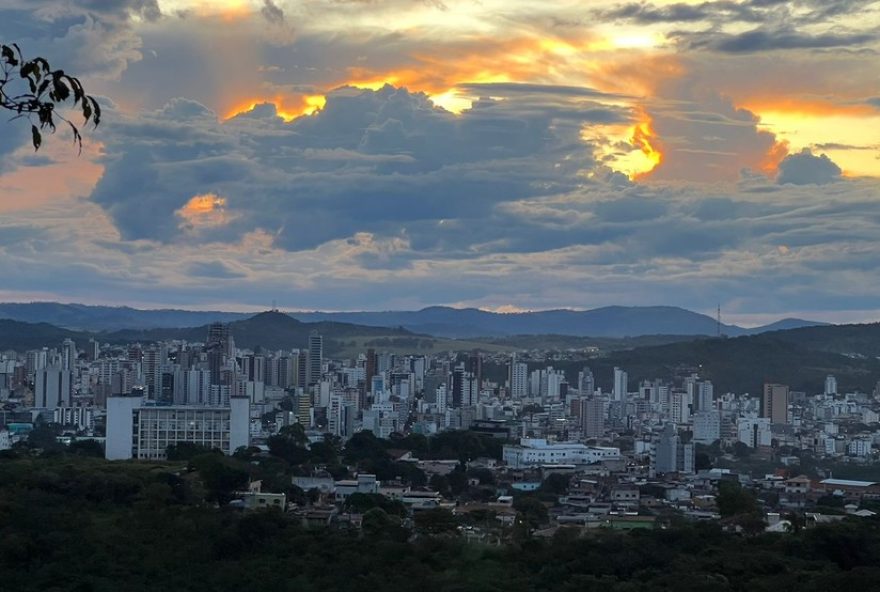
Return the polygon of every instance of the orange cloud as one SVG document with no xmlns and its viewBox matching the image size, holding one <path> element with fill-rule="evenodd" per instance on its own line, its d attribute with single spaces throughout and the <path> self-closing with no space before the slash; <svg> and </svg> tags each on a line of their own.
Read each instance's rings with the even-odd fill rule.
<svg viewBox="0 0 880 592">
<path fill-rule="evenodd" d="M 600 90 L 613 85 L 612 91 L 621 91 L 620 84 L 608 85 L 600 76 L 595 81 L 592 74 L 599 70 L 599 64 L 616 59 L 611 51 L 624 41 L 582 35 L 576 38 L 525 36 L 507 40 L 473 39 L 442 47 L 429 53 L 415 52 L 406 58 L 407 64 L 389 68 L 354 66 L 347 69 L 344 76 L 325 84 L 322 90 L 326 93 L 343 85 L 376 90 L 387 84 L 427 93 L 438 105 L 456 112 L 468 107 L 470 102 L 458 95 L 457 87 L 464 83 L 521 82 L 593 86 L 598 80 Z M 221 109 L 226 119 L 262 103 L 273 103 L 286 120 L 314 112 L 324 99 L 319 95 L 308 96 L 273 91 L 263 95 L 240 97 L 231 100 Z M 622 50 L 630 61 L 634 55 L 643 55 L 643 50 Z"/>
<path fill-rule="evenodd" d="M 181 208 L 174 213 L 181 219 L 181 228 L 195 229 L 222 226 L 228 223 L 231 219 L 226 210 L 227 199 L 212 193 L 207 193 L 194 196 Z"/>
<path fill-rule="evenodd" d="M 225 110 L 224 121 L 239 115 L 249 112 L 261 104 L 270 104 L 275 107 L 277 115 L 288 122 L 300 116 L 313 114 L 325 106 L 326 98 L 322 95 L 292 95 L 286 96 L 278 94 L 271 98 L 246 99 Z"/>
<path fill-rule="evenodd" d="M 640 110 L 641 121 L 632 128 L 631 143 L 641 151 L 645 156 L 651 168 L 645 171 L 636 173 L 633 178 L 638 179 L 648 175 L 662 163 L 663 159 L 663 155 L 659 147 L 660 144 L 652 125 L 652 120 L 647 113 L 642 110 Z"/>
<path fill-rule="evenodd" d="M 864 102 L 860 103 L 856 102 L 844 103 L 821 99 L 790 97 L 770 97 L 751 97 L 738 101 L 740 106 L 758 114 L 769 112 L 783 112 L 789 115 L 797 115 L 807 117 L 826 117 L 839 115 L 848 116 L 869 116 L 876 115 L 876 108 Z"/>
</svg>

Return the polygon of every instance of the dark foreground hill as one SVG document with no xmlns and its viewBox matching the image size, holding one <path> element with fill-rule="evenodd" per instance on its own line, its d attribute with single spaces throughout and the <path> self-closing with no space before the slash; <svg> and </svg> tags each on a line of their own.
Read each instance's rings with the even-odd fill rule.
<svg viewBox="0 0 880 592">
<path fill-rule="evenodd" d="M 825 592 L 833 590 L 876 590 L 880 575 L 880 529 L 876 520 L 848 518 L 842 523 L 785 534 L 736 535 L 723 532 L 717 523 L 688 524 L 682 520 L 662 521 L 667 527 L 627 533 L 600 528 L 582 534 L 566 528 L 547 538 L 533 533 L 548 511 L 535 497 L 519 495 L 517 520 L 500 545 L 468 543 L 457 526 L 498 524 L 492 512 L 469 518 L 434 509 L 416 519 L 412 530 L 390 511 L 376 507 L 363 514 L 363 530 L 339 530 L 323 527 L 306 528 L 295 515 L 275 510 L 244 512 L 216 506 L 210 493 L 225 483 L 247 483 L 248 473 L 261 469 L 253 464 L 206 454 L 189 462 L 200 470 L 187 470 L 185 463 L 165 465 L 93 461 L 56 455 L 52 458 L 0 458 L 0 578 L 2 589 L 11 591 L 132 592 L 176 591 L 197 592 L 261 592 L 269 590 L 374 592 L 380 590 L 432 592 L 645 592 L 666 590 L 684 592 Z"/>
</svg>

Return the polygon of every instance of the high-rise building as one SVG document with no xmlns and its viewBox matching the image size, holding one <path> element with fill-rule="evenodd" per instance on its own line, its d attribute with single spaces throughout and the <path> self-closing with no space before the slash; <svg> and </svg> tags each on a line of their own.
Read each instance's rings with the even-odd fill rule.
<svg viewBox="0 0 880 592">
<path fill-rule="evenodd" d="M 706 411 L 714 409 L 714 387 L 711 381 L 702 381 L 696 383 L 695 393 L 694 408 L 697 411 Z"/>
<path fill-rule="evenodd" d="M 50 409 L 71 406 L 73 387 L 72 372 L 56 367 L 39 369 L 35 374 L 34 385 L 34 406 L 38 408 Z"/>
<path fill-rule="evenodd" d="M 43 348 L 40 350 L 32 350 L 27 352 L 26 357 L 26 370 L 29 375 L 34 376 L 37 371 L 46 368 L 48 364 L 48 348 Z"/>
<path fill-rule="evenodd" d="M 688 403 L 688 395 L 686 391 L 677 390 L 671 394 L 670 403 L 670 418 L 677 424 L 681 424 L 688 423 L 690 419 L 690 406 Z"/>
<path fill-rule="evenodd" d="M 452 371 L 451 382 L 452 386 L 448 403 L 452 408 L 460 408 L 462 405 L 464 384 L 465 370 L 463 365 L 459 365 Z"/>
<path fill-rule="evenodd" d="M 473 376 L 476 381 L 477 391 L 482 390 L 482 358 L 478 350 L 474 350 L 468 357 L 465 366 L 465 370 L 473 375 Z"/>
<path fill-rule="evenodd" d="M 73 371 L 76 367 L 76 362 L 78 357 L 77 350 L 75 343 L 72 339 L 68 338 L 62 342 L 62 362 L 61 369 L 67 371 Z"/>
<path fill-rule="evenodd" d="M 311 331 L 308 340 L 308 352 L 307 385 L 311 386 L 320 381 L 322 375 L 323 359 L 323 337 L 315 331 Z"/>
<path fill-rule="evenodd" d="M 221 350 L 225 357 L 233 357 L 235 353 L 234 341 L 231 335 L 229 325 L 221 323 L 214 323 L 209 326 L 208 335 L 206 341 L 206 350 L 217 349 Z"/>
<path fill-rule="evenodd" d="M 624 401 L 626 398 L 628 390 L 628 376 L 626 372 L 616 366 L 614 370 L 612 397 L 614 401 Z"/>
<path fill-rule="evenodd" d="M 89 344 L 88 355 L 89 361 L 95 361 L 99 359 L 100 353 L 100 343 L 94 339 L 90 339 Z"/>
<path fill-rule="evenodd" d="M 282 355 L 277 358 L 277 383 L 274 385 L 285 389 L 292 387 L 295 383 L 295 359 L 288 355 Z"/>
<path fill-rule="evenodd" d="M 174 405 L 207 405 L 210 401 L 210 385 L 211 375 L 209 370 L 177 370 L 174 374 L 173 401 Z"/>
<path fill-rule="evenodd" d="M 836 377 L 832 375 L 827 375 L 825 382 L 825 387 L 824 394 L 827 396 L 836 396 L 838 387 Z"/>
<path fill-rule="evenodd" d="M 762 416 L 770 419 L 773 424 L 788 424 L 789 387 L 785 385 L 765 383 L 764 388 L 762 407 Z"/>
<path fill-rule="evenodd" d="M 593 374 L 589 367 L 585 367 L 578 373 L 578 383 L 577 387 L 579 392 L 582 396 L 591 397 L 595 392 L 595 380 Z"/>
<path fill-rule="evenodd" d="M 772 446 L 771 419 L 763 417 L 743 417 L 738 419 L 737 424 L 737 436 L 739 441 L 752 448 Z"/>
<path fill-rule="evenodd" d="M 142 356 L 142 369 L 144 377 L 144 384 L 146 388 L 147 397 L 152 400 L 159 400 L 161 393 L 162 377 L 161 379 L 163 359 L 161 348 L 153 346 L 143 351 Z"/>
<path fill-rule="evenodd" d="M 235 349 L 233 339 L 228 325 L 220 323 L 215 323 L 210 325 L 206 341 L 205 348 L 212 384 L 221 384 L 224 379 L 223 373 L 227 366 L 227 360 L 235 356 Z"/>
<path fill-rule="evenodd" d="M 605 427 L 605 412 L 604 401 L 598 397 L 591 396 L 580 400 L 580 418 L 582 433 L 585 438 L 600 438 L 604 435 Z"/>
<path fill-rule="evenodd" d="M 656 442 L 651 468 L 653 475 L 669 473 L 694 473 L 695 454 L 693 443 L 683 444 L 674 425 L 670 423 L 665 425 Z"/>
<path fill-rule="evenodd" d="M 375 350 L 370 347 L 367 351 L 365 365 L 365 382 L 368 389 L 372 384 L 372 378 L 378 374 L 378 359 Z"/>
<path fill-rule="evenodd" d="M 509 374 L 510 396 L 516 400 L 528 397 L 528 366 L 526 363 L 518 362 L 513 358 L 510 363 Z"/>
<path fill-rule="evenodd" d="M 709 445 L 721 438 L 721 415 L 720 411 L 708 410 L 699 411 L 693 415 L 693 439 L 695 443 Z"/>
</svg>

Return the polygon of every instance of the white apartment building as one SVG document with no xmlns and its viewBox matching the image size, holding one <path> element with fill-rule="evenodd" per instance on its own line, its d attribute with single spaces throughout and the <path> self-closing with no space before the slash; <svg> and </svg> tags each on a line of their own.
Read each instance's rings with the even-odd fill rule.
<svg viewBox="0 0 880 592">
<path fill-rule="evenodd" d="M 131 459 L 152 460 L 164 460 L 168 445 L 187 442 L 221 450 L 224 454 L 231 455 L 240 447 L 249 445 L 249 399 L 241 397 L 231 397 L 228 406 L 163 406 L 145 405 L 142 397 L 108 397 L 107 404 L 107 419 L 105 456 L 109 460 Z"/>
<path fill-rule="evenodd" d="M 721 438 L 721 413 L 717 411 L 699 411 L 693 415 L 693 441 L 697 443 L 709 445 Z"/>
<path fill-rule="evenodd" d="M 620 460 L 620 449 L 611 447 L 595 447 L 573 442 L 553 443 L 548 443 L 546 439 L 522 438 L 519 445 L 504 445 L 503 450 L 503 459 L 509 468 L 525 468 L 531 466 L 550 464 L 591 464 L 605 460 Z"/>
<path fill-rule="evenodd" d="M 771 424 L 770 418 L 762 417 L 740 417 L 737 422 L 738 436 L 739 441 L 744 443 L 751 448 L 756 448 L 760 446 L 770 446 L 772 441 Z"/>
</svg>

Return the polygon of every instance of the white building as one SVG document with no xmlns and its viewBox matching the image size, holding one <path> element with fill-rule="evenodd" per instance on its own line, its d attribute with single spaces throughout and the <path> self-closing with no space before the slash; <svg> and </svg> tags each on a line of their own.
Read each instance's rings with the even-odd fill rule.
<svg viewBox="0 0 880 592">
<path fill-rule="evenodd" d="M 527 397 L 529 388 L 528 369 L 528 365 L 524 363 L 512 361 L 510 369 L 510 394 L 513 399 L 519 400 Z"/>
<path fill-rule="evenodd" d="M 685 424 L 690 422 L 690 406 L 687 401 L 688 397 L 687 392 L 677 391 L 672 393 L 670 404 L 670 417 L 673 422 L 677 424 Z"/>
<path fill-rule="evenodd" d="M 549 443 L 544 439 L 522 438 L 519 445 L 504 445 L 503 450 L 503 459 L 509 468 L 525 468 L 531 466 L 550 464 L 592 464 L 605 460 L 617 460 L 621 458 L 619 449 L 610 447 L 593 447 L 578 443 L 567 442 L 559 443 Z"/>
<path fill-rule="evenodd" d="M 72 372 L 55 367 L 38 369 L 35 374 L 34 395 L 34 406 L 38 408 L 53 409 L 60 406 L 70 406 L 73 388 L 73 377 Z"/>
<path fill-rule="evenodd" d="M 873 443 L 871 437 L 865 437 L 863 438 L 855 438 L 848 443 L 847 450 L 847 454 L 851 456 L 862 457 L 867 457 L 871 455 Z"/>
<path fill-rule="evenodd" d="M 651 462 L 650 475 L 654 477 L 658 474 L 675 473 L 683 473 L 692 474 L 695 470 L 695 452 L 693 443 L 682 443 L 675 425 L 670 423 L 665 425 L 655 444 Z"/>
<path fill-rule="evenodd" d="M 760 446 L 770 446 L 772 438 L 771 431 L 771 419 L 764 417 L 743 417 L 738 419 L 737 426 L 739 441 L 752 448 L 756 448 Z"/>
<path fill-rule="evenodd" d="M 718 411 L 699 411 L 693 415 L 693 441 L 697 443 L 709 445 L 721 438 L 721 413 Z"/>
<path fill-rule="evenodd" d="M 75 427 L 76 429 L 82 431 L 94 429 L 94 407 L 58 407 L 53 410 L 53 422 L 65 426 Z"/>
<path fill-rule="evenodd" d="M 838 388 L 837 383 L 836 377 L 832 375 L 827 375 L 825 382 L 825 387 L 824 394 L 827 396 L 836 396 Z"/>
<path fill-rule="evenodd" d="M 240 447 L 249 445 L 249 399 L 240 397 L 231 397 L 229 406 L 162 406 L 146 405 L 141 397 L 122 397 L 108 397 L 105 457 L 109 460 L 129 459 L 162 460 L 166 458 L 166 450 L 169 445 L 187 442 L 221 450 L 224 454 L 231 455 Z"/>
<path fill-rule="evenodd" d="M 615 401 L 622 401 L 626 399 L 628 387 L 628 374 L 620 368 L 614 367 L 614 373 L 612 399 Z"/>
</svg>

